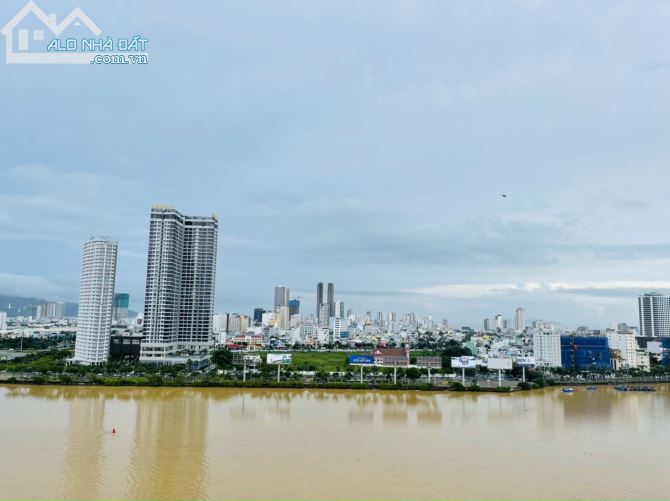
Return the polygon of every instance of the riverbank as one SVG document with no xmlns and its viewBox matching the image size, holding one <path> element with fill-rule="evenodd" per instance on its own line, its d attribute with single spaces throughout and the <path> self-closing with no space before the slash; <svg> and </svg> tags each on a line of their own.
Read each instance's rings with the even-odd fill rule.
<svg viewBox="0 0 670 501">
<path fill-rule="evenodd" d="M 96 377 L 88 381 L 76 381 L 67 375 L 63 375 L 56 377 L 35 376 L 28 378 L 12 376 L 8 378 L 0 379 L 0 384 L 9 386 L 14 385 L 28 385 L 41 386 L 46 385 L 84 387 L 164 387 L 187 388 L 270 388 L 305 389 L 365 390 L 402 391 L 431 391 L 508 393 L 539 388 L 544 386 L 529 384 L 525 386 L 482 386 L 476 385 L 465 386 L 460 382 L 452 382 L 448 384 L 429 384 L 425 383 L 413 384 L 407 384 L 344 382 L 307 383 L 300 381 L 280 381 L 258 380 L 246 381 L 218 379 L 183 381 L 152 376 L 148 377 L 129 377 L 125 378 L 105 377 Z"/>
</svg>

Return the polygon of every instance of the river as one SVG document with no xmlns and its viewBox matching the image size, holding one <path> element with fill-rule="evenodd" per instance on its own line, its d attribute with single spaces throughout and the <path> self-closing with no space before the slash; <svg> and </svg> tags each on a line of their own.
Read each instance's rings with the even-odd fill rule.
<svg viewBox="0 0 670 501">
<path fill-rule="evenodd" d="M 555 388 L 507 395 L 491 394 L 306 390 L 0 386 L 0 498 L 5 499 L 564 499 L 667 499 L 670 494 L 667 457 L 670 452 L 670 388 L 660 385 L 657 393 L 621 393 L 607 387 L 591 392 L 579 387 L 575 394 L 564 394 Z"/>
</svg>

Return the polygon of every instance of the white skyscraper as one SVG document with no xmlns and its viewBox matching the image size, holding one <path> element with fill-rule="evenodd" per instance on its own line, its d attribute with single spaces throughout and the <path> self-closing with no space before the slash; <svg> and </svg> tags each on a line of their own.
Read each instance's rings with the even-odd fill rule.
<svg viewBox="0 0 670 501">
<path fill-rule="evenodd" d="M 117 243 L 107 238 L 95 238 L 85 244 L 80 289 L 79 308 L 74 356 L 72 362 L 86 365 L 106 363 L 109 353 L 112 314 L 117 256 Z"/>
<path fill-rule="evenodd" d="M 651 336 L 670 336 L 670 295 L 663 295 L 655 293 L 649 293 L 638 297 L 639 316 L 640 328 L 640 335 L 644 337 Z"/>
<path fill-rule="evenodd" d="M 7 328 L 7 313 L 3 311 L 0 311 L 0 330 L 6 330 Z"/>
<path fill-rule="evenodd" d="M 218 220 L 217 216 L 205 217 L 184 216 L 171 206 L 152 206 L 151 214 L 144 315 L 144 328 L 145 338 L 141 346 L 140 360 L 144 362 L 162 362 L 184 350 L 201 351 L 210 348 L 213 316 L 218 232 Z"/>
<path fill-rule="evenodd" d="M 275 312 L 275 318 L 277 321 L 277 326 L 281 329 L 285 330 L 289 329 L 290 325 L 289 306 L 277 306 Z"/>
<path fill-rule="evenodd" d="M 526 325 L 525 320 L 525 311 L 526 310 L 521 307 L 520 307 L 516 309 L 515 314 L 515 330 L 520 332 L 524 330 Z"/>
</svg>

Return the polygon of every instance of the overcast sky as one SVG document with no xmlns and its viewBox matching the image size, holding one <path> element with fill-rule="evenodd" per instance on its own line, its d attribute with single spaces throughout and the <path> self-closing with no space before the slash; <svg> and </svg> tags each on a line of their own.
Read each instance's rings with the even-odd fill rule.
<svg viewBox="0 0 670 501">
<path fill-rule="evenodd" d="M 4 38 L 0 48 L 0 292 L 77 301 L 82 245 L 94 233 L 119 238 L 117 291 L 129 291 L 133 308 L 142 310 L 150 206 L 157 203 L 173 204 L 186 215 L 220 215 L 216 310 L 250 313 L 255 306 L 272 306 L 274 285 L 288 285 L 308 313 L 313 312 L 315 283 L 334 281 L 337 297 L 354 310 L 430 313 L 455 325 L 481 326 L 482 319 L 499 313 L 510 319 L 516 306 L 525 306 L 528 318 L 601 328 L 617 321 L 637 322 L 637 293 L 670 288 L 670 236 L 668 232 L 670 160 L 670 2 L 664 1 L 311 1 L 38 1 L 39 6 L 61 18 L 78 5 L 111 37 L 140 34 L 149 38 L 150 63 L 146 66 L 4 65 Z M 0 6 L 0 25 L 8 21 L 26 2 L 4 0 Z"/>
</svg>

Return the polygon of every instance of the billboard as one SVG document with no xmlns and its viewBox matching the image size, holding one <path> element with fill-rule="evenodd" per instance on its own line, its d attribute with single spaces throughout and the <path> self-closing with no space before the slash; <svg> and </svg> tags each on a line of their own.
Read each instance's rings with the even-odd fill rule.
<svg viewBox="0 0 670 501">
<path fill-rule="evenodd" d="M 409 365 L 409 359 L 404 355 L 382 355 L 382 365 L 390 367 L 407 366 Z"/>
<path fill-rule="evenodd" d="M 267 353 L 267 364 L 292 364 L 292 354 L 275 354 Z"/>
<path fill-rule="evenodd" d="M 261 363 L 261 356 L 257 354 L 249 354 L 245 352 L 235 351 L 233 354 L 233 359 L 232 363 L 235 365 L 244 365 L 245 363 L 251 365 L 257 365 Z"/>
<path fill-rule="evenodd" d="M 512 358 L 488 358 L 488 369 L 493 370 L 512 370 Z"/>
<path fill-rule="evenodd" d="M 442 368 L 442 357 L 422 356 L 418 356 L 416 366 L 423 368 Z"/>
<path fill-rule="evenodd" d="M 348 358 L 348 363 L 351 365 L 374 365 L 375 360 L 374 356 L 370 355 L 350 355 Z"/>
<path fill-rule="evenodd" d="M 532 357 L 528 356 L 526 357 L 516 357 L 515 362 L 517 366 L 521 367 L 534 368 L 536 364 L 535 357 Z"/>
<path fill-rule="evenodd" d="M 451 357 L 451 364 L 452 368 L 477 368 L 477 362 L 474 356 L 462 356 L 460 357 Z"/>
</svg>

